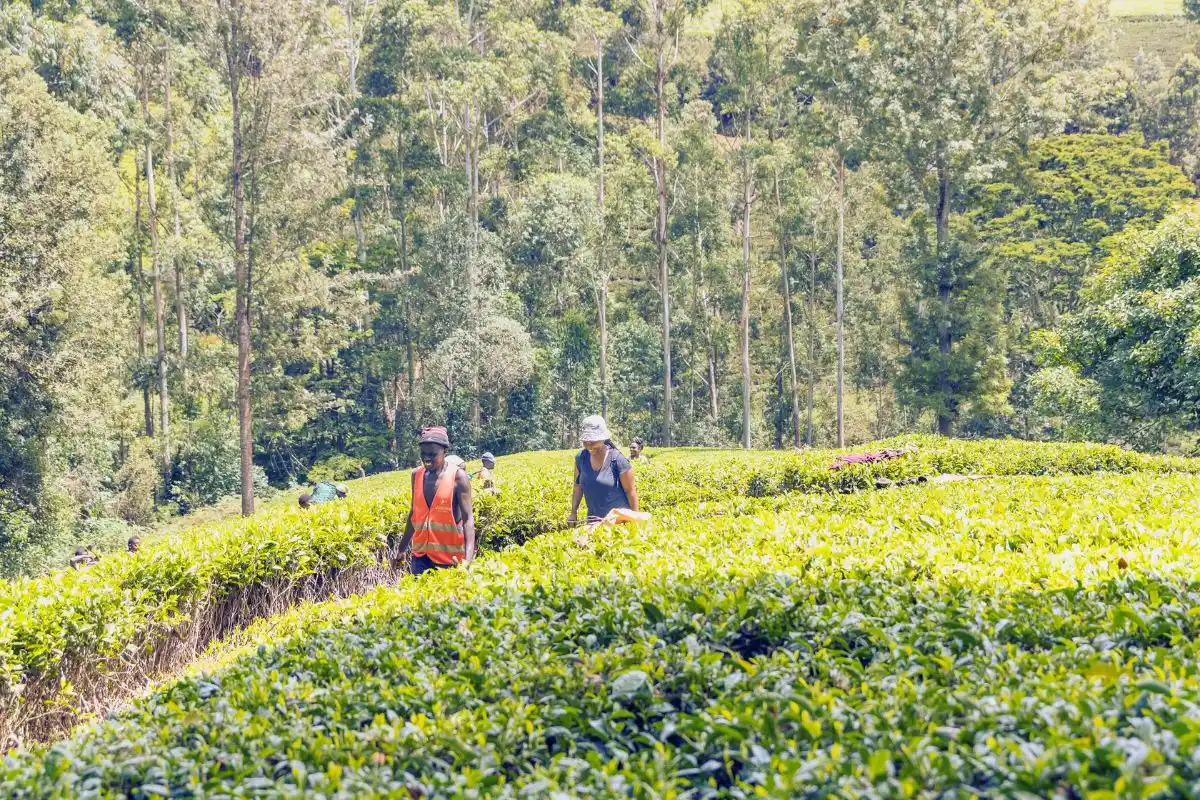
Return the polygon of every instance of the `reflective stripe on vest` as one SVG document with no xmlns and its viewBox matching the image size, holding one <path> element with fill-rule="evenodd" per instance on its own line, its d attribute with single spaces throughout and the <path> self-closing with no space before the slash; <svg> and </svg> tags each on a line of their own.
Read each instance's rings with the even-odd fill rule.
<svg viewBox="0 0 1200 800">
<path fill-rule="evenodd" d="M 443 565 L 454 565 L 465 558 L 465 539 L 462 531 L 454 520 L 453 505 L 457 467 L 451 466 L 444 470 L 437 483 L 437 487 L 432 507 L 426 502 L 424 488 L 426 469 L 422 466 L 414 472 L 413 521 L 412 555 L 425 556 L 435 563 Z"/>
</svg>

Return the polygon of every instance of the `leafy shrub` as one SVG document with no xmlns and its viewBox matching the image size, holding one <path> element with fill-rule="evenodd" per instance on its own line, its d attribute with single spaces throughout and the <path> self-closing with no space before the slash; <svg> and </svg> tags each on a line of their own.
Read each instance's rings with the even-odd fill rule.
<svg viewBox="0 0 1200 800">
<path fill-rule="evenodd" d="M 597 532 L 584 544 L 558 533 L 487 559 L 472 569 L 439 573 L 349 600 L 305 607 L 241 637 L 243 644 L 191 677 L 173 682 L 69 742 L 17 756 L 0 767 L 0 792 L 17 800 L 91 793 L 133 796 L 550 796 L 625 797 L 882 796 L 1052 797 L 1065 785 L 1077 796 L 1187 796 L 1200 775 L 1192 750 L 1200 692 L 1195 537 L 1192 479 L 1157 475 L 1110 475 L 1102 477 L 1007 478 L 838 497 L 807 495 L 682 506 L 645 527 Z"/>
<path fill-rule="evenodd" d="M 95 553 L 118 553 L 126 551 L 129 538 L 142 535 L 143 529 L 120 520 L 109 517 L 89 517 L 78 522 L 73 532 L 74 541 L 86 545 Z M 62 562 L 67 560 L 65 555 Z M 62 563 L 55 566 L 61 567 Z"/>
<path fill-rule="evenodd" d="M 153 521 L 155 512 L 154 503 L 161 477 L 155 461 L 155 443 L 150 438 L 140 438 L 131 446 L 124 463 L 115 478 L 116 490 L 112 503 L 113 510 L 123 520 L 138 525 L 146 525 Z"/>
<path fill-rule="evenodd" d="M 214 503 L 224 497 L 241 494 L 240 453 L 237 431 L 231 420 L 221 417 L 211 417 L 198 422 L 176 456 L 171 491 L 172 497 L 183 513 Z M 269 485 L 265 472 L 257 465 L 254 469 L 255 493 L 268 491 Z"/>
<path fill-rule="evenodd" d="M 75 541 L 71 534 L 77 509 L 69 496 L 59 490 L 46 491 L 40 498 L 36 508 L 19 502 L 11 495 L 0 488 L 0 578 L 42 573 L 61 563 L 69 549 L 75 547 Z"/>
<path fill-rule="evenodd" d="M 363 469 L 366 462 L 362 459 L 343 454 L 335 454 L 313 466 L 307 473 L 307 480 L 313 484 L 323 481 L 336 482 L 363 476 Z"/>
<path fill-rule="evenodd" d="M 0 563 L 5 565 L 0 575 L 8 574 L 12 575 L 19 574 L 33 549 L 32 545 L 38 540 L 36 522 L 30 509 L 10 499 L 7 493 L 0 489 Z"/>
<path fill-rule="evenodd" d="M 388 535 L 402 532 L 410 501 L 410 472 L 380 475 L 356 482 L 348 499 L 303 512 L 288 502 L 251 518 L 204 526 L 157 540 L 136 556 L 107 558 L 92 570 L 0 584 L 0 722 L 13 726 L 26 719 L 44 716 L 45 706 L 57 708 L 55 719 L 73 720 L 73 712 L 90 701 L 87 691 L 105 691 L 101 676 L 134 672 L 152 654 L 172 646 L 172 636 L 194 635 L 192 626 L 221 614 L 228 603 L 250 604 L 276 586 L 336 571 L 371 569 Z M 1200 472 L 1200 460 L 1149 456 L 1102 445 L 1060 445 L 1017 442 L 963 442 L 926 437 L 908 437 L 884 444 L 916 447 L 915 453 L 895 460 L 830 471 L 831 451 L 802 453 L 684 450 L 656 452 L 650 462 L 637 466 L 639 489 L 647 508 L 661 510 L 688 503 L 738 504 L 751 495 L 767 498 L 792 492 L 836 493 L 874 486 L 875 476 L 898 478 L 947 472 L 1005 475 L 1153 471 Z M 563 527 L 568 512 L 572 453 L 550 452 L 501 459 L 496 474 L 501 493 L 477 497 L 478 528 L 483 549 L 499 549 Z M 76 691 L 73 684 L 100 689 Z"/>
</svg>

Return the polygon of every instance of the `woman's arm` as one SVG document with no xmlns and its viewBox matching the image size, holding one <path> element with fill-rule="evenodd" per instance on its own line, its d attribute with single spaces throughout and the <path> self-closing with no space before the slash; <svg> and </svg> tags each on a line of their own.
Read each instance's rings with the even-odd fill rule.
<svg viewBox="0 0 1200 800">
<path fill-rule="evenodd" d="M 635 483 L 633 468 L 630 468 L 620 475 L 621 482 L 629 501 L 629 508 L 634 511 L 639 511 L 639 506 Z"/>
<path fill-rule="evenodd" d="M 577 523 L 578 519 L 578 511 L 583 495 L 578 465 L 576 463 L 575 472 L 575 478 L 573 487 L 571 511 L 568 520 L 568 524 L 573 525 Z"/>
</svg>

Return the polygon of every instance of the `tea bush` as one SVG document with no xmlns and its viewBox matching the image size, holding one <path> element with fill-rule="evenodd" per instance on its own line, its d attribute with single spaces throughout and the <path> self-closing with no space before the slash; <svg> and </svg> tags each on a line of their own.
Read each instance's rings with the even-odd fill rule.
<svg viewBox="0 0 1200 800">
<path fill-rule="evenodd" d="M 352 482 L 349 499 L 303 511 L 281 501 L 252 518 L 199 527 L 159 539 L 135 556 L 106 557 L 96 568 L 0 584 L 0 735 L 13 731 L 35 738 L 51 736 L 73 724 L 82 713 L 99 712 L 152 677 L 185 661 L 205 645 L 257 617 L 274 614 L 297 599 L 358 590 L 390 575 L 379 567 L 379 554 L 388 536 L 402 532 L 410 498 L 410 472 L 400 472 Z M 831 471 L 832 451 L 787 454 L 774 452 L 664 451 L 636 468 L 645 508 L 663 510 L 685 503 L 727 504 L 740 498 L 777 496 L 792 492 L 846 492 L 872 486 L 878 476 L 897 478 L 944 472 L 1003 474 L 1200 471 L 1200 460 L 1148 456 L 1098 445 L 1045 445 L 1016 442 L 962 442 L 912 436 L 884 444 L 916 450 L 903 458 Z M 570 453 L 537 453 L 502 459 L 496 472 L 501 494 L 478 496 L 478 527 L 483 548 L 496 550 L 563 527 L 568 510 L 572 457 Z"/>
<path fill-rule="evenodd" d="M 641 528 L 551 534 L 462 570 L 438 573 L 345 601 L 307 606 L 246 634 L 241 645 L 65 743 L 11 757 L 0 770 L 0 795 L 13 798 L 198 796 L 899 797 L 911 796 L 1106 797 L 1190 796 L 1200 772 L 1193 753 L 1200 740 L 1197 602 L 1200 529 L 1194 477 L 1143 475 L 1012 477 L 853 495 L 798 495 L 683 505 Z"/>
</svg>

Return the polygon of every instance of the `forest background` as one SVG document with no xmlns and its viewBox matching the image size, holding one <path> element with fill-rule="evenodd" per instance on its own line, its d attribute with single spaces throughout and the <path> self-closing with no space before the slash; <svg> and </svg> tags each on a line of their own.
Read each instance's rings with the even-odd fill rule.
<svg viewBox="0 0 1200 800">
<path fill-rule="evenodd" d="M 1200 211 L 1191 204 L 1200 175 L 1200 0 L 821 0 L 15 0 L 0 7 L 0 576 L 44 571 L 78 543 L 115 548 L 134 530 L 238 496 L 244 514 L 272 491 L 414 464 L 414 433 L 424 424 L 446 424 L 463 455 L 574 446 L 581 416 L 603 412 L 621 436 L 663 445 L 786 447 L 843 445 L 919 430 L 966 436 L 1107 440 L 1147 450 L 1195 450 L 1200 415 Z"/>
</svg>

